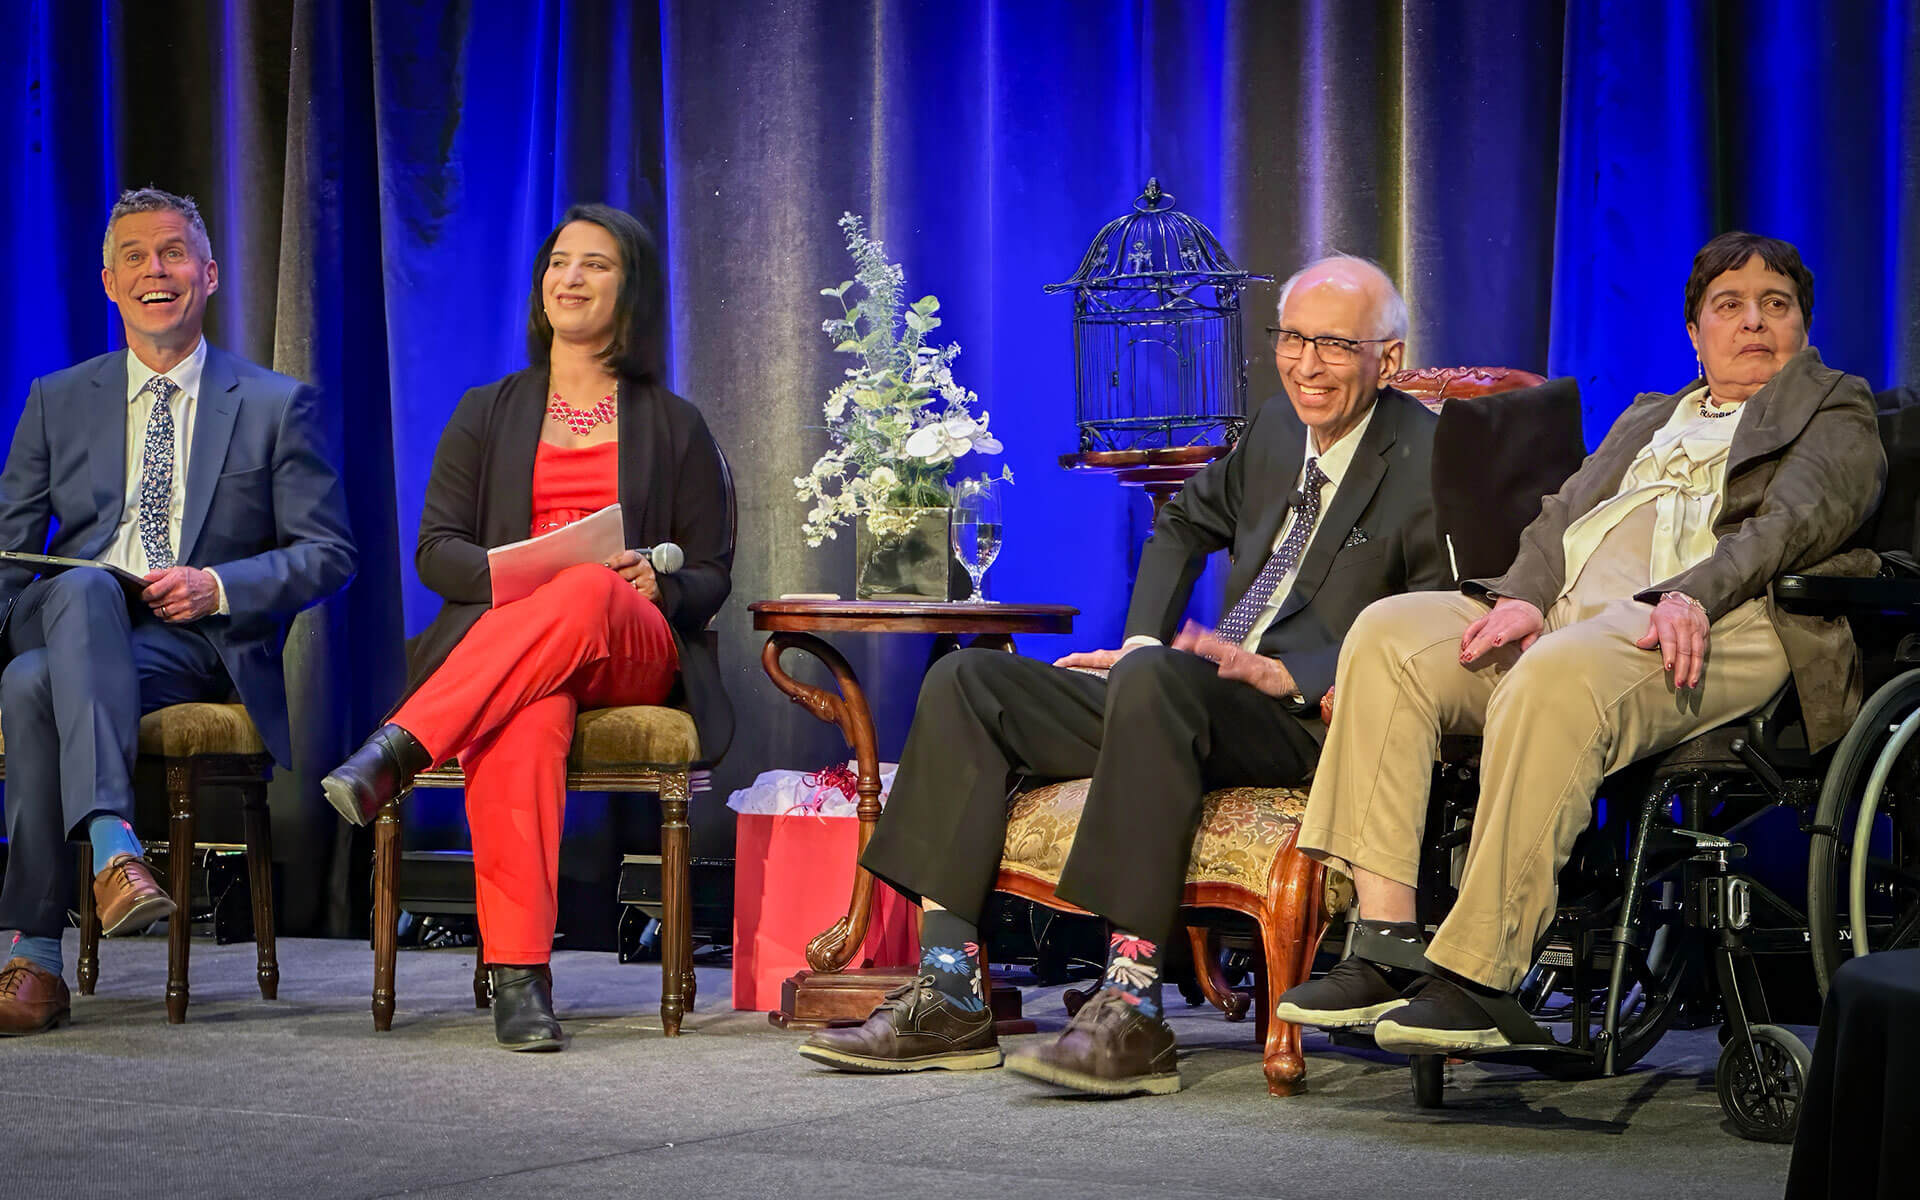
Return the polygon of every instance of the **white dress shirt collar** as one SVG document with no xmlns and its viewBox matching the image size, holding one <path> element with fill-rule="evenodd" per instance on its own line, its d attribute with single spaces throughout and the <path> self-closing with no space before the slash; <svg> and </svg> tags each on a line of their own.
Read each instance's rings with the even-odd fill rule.
<svg viewBox="0 0 1920 1200">
<path fill-rule="evenodd" d="M 1377 407 L 1377 403 L 1370 406 L 1360 421 L 1344 434 L 1324 452 L 1316 451 L 1311 427 L 1306 432 L 1306 458 L 1310 461 L 1317 461 L 1320 469 L 1336 489 L 1351 464 Z M 1298 480 L 1305 481 L 1305 462 Z"/>
<path fill-rule="evenodd" d="M 198 397 L 205 365 L 208 355 L 208 344 L 203 336 L 192 352 L 165 375 L 189 397 Z M 130 348 L 126 351 L 128 384 L 127 400 L 129 404 L 140 395 L 154 376 L 159 373 L 152 370 Z"/>
</svg>

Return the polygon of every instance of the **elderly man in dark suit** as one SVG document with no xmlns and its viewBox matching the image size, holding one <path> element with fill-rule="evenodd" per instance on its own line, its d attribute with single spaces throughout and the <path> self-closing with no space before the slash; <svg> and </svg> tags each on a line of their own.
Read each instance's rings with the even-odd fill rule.
<svg viewBox="0 0 1920 1200">
<path fill-rule="evenodd" d="M 1434 419 L 1416 400 L 1384 384 L 1403 359 L 1407 309 L 1384 272 L 1364 260 L 1341 255 L 1309 265 L 1283 287 L 1273 345 L 1289 403 L 1267 403 L 1231 453 L 1200 472 L 1161 511 L 1142 558 L 1121 648 L 1065 656 L 1054 665 L 977 649 L 949 655 L 929 671 L 889 804 L 862 864 L 924 906 L 922 980 L 887 999 L 859 1029 L 821 1031 L 800 1048 L 805 1057 L 846 1071 L 883 1072 L 999 1066 L 1001 1054 L 979 982 L 978 925 L 1000 861 L 1010 779 L 1092 776 L 1086 807 L 1056 894 L 1115 925 L 1104 984 L 1054 1043 L 1007 1060 L 1020 1073 L 1072 1089 L 1105 1094 L 1166 1093 L 1180 1088 L 1173 1034 L 1160 1014 L 1160 949 L 1175 927 L 1190 848 L 1205 789 L 1238 784 L 1298 784 L 1313 773 L 1324 731 L 1317 719 L 1346 628 L 1369 603 L 1387 594 L 1450 583 L 1434 539 L 1428 468 Z M 1223 548 L 1233 554 L 1228 608 L 1217 629 L 1177 628 L 1206 557 Z"/>
<path fill-rule="evenodd" d="M 67 1020 L 71 1000 L 62 973 L 60 940 L 73 890 L 73 840 L 92 843 L 94 892 L 104 934 L 128 935 L 175 911 L 131 831 L 131 777 L 140 715 L 173 703 L 224 700 L 236 690 L 276 760 L 290 762 L 290 737 L 280 655 L 290 617 L 345 585 L 356 567 L 341 485 L 322 448 L 314 389 L 214 348 L 201 336 L 205 305 L 220 276 L 194 202 L 151 188 L 125 193 L 111 211 L 103 249 L 102 284 L 122 316 L 127 347 L 34 381 L 0 476 L 0 549 L 99 562 L 35 578 L 32 569 L 0 563 L 0 597 L 7 664 L 0 678 L 0 718 L 7 756 L 6 821 L 10 854 L 0 901 L 0 928 L 19 931 L 0 976 L 0 1036 L 39 1033 Z"/>
</svg>

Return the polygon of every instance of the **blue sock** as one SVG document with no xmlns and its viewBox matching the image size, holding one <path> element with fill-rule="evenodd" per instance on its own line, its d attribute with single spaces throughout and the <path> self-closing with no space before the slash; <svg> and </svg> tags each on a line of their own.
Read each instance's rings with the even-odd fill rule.
<svg viewBox="0 0 1920 1200">
<path fill-rule="evenodd" d="M 17 935 L 8 958 L 23 958 L 58 976 L 63 970 L 62 940 L 57 937 L 33 937 Z"/>
<path fill-rule="evenodd" d="M 145 851 L 128 823 L 116 815 L 99 814 L 89 819 L 88 835 L 93 848 L 93 869 L 96 875 L 103 870 L 114 857 L 123 853 L 141 857 Z"/>
</svg>

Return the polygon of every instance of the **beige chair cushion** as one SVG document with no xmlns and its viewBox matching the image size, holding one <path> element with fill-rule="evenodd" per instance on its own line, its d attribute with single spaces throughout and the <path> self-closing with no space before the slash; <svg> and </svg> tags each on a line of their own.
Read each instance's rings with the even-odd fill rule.
<svg viewBox="0 0 1920 1200">
<path fill-rule="evenodd" d="M 235 704 L 189 703 L 160 709 L 142 718 L 139 728 L 139 754 L 164 757 L 187 757 L 199 755 L 265 756 L 268 752 L 256 728 L 242 706 Z M 4 739 L 0 737 L 0 760 L 5 757 Z"/>
<path fill-rule="evenodd" d="M 204 756 L 260 756 L 268 753 L 259 733 L 243 706 L 237 704 L 187 703 L 165 707 L 143 717 L 139 726 L 138 749 L 141 755 L 168 758 Z"/>
<path fill-rule="evenodd" d="M 698 738 L 692 717 L 686 711 L 672 707 L 631 706 L 580 711 L 567 765 L 574 771 L 598 771 L 637 766 L 684 767 L 700 758 Z"/>
<path fill-rule="evenodd" d="M 1308 789 L 1238 787 L 1207 793 L 1189 862 L 1187 883 L 1231 885 L 1265 896 L 1276 860 L 1290 841 L 1307 804 Z M 1010 805 L 1001 869 L 1057 886 L 1084 806 L 1090 781 L 1081 778 L 1047 785 L 1020 793 Z"/>
</svg>

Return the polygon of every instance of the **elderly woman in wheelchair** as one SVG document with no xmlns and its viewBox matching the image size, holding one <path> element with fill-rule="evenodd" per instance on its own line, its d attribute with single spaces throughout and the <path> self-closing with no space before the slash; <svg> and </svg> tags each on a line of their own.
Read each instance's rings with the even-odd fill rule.
<svg viewBox="0 0 1920 1200">
<path fill-rule="evenodd" d="M 1878 501 L 1887 467 L 1866 382 L 1826 367 L 1808 342 L 1814 279 L 1791 244 L 1729 232 L 1698 251 L 1685 290 L 1686 329 L 1699 357 L 1701 378 L 1674 394 L 1641 394 L 1520 537 L 1518 553 L 1503 577 L 1463 581 L 1460 590 L 1393 596 L 1366 609 L 1346 637 L 1338 669 L 1337 705 L 1297 844 L 1353 878 L 1359 907 L 1349 955 L 1328 974 L 1284 993 L 1278 1018 L 1337 1030 L 1370 1026 L 1381 1048 L 1416 1055 L 1482 1054 L 1556 1045 L 1516 997 L 1555 918 L 1557 877 L 1593 816 L 1593 799 L 1604 776 L 1759 709 L 1793 679 L 1813 751 L 1841 736 L 1861 702 L 1857 650 L 1845 621 L 1795 616 L 1770 601 L 1769 584 L 1783 573 L 1870 574 L 1874 556 L 1841 550 Z M 1478 799 L 1455 902 L 1429 941 L 1414 908 L 1434 765 L 1443 734 L 1481 737 Z"/>
</svg>

